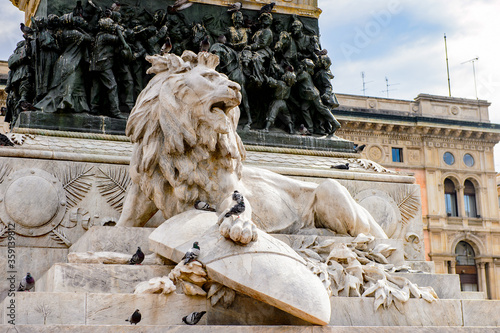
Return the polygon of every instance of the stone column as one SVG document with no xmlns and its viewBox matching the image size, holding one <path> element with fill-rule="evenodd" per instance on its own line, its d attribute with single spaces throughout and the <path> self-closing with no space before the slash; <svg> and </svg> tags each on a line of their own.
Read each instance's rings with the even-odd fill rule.
<svg viewBox="0 0 500 333">
<path fill-rule="evenodd" d="M 483 291 L 485 296 L 487 297 L 487 286 L 486 282 L 485 263 L 483 262 L 476 263 L 477 264 L 479 272 L 478 273 L 479 291 Z"/>
<path fill-rule="evenodd" d="M 488 280 L 490 284 L 490 293 L 491 299 L 497 299 L 496 288 L 495 269 L 495 265 L 493 261 L 493 260 L 490 262 L 488 262 Z"/>
<path fill-rule="evenodd" d="M 464 218 L 466 217 L 465 213 L 464 196 L 464 186 L 462 185 L 456 187 L 457 197 L 457 202 L 458 208 L 457 206 L 458 216 Z"/>
<path fill-rule="evenodd" d="M 456 260 L 453 260 L 453 258 L 450 262 L 451 270 L 451 274 L 456 274 Z"/>
</svg>

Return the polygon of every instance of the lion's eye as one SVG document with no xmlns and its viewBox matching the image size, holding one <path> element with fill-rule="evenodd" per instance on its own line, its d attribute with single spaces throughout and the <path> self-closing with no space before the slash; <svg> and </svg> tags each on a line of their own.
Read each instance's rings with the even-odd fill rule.
<svg viewBox="0 0 500 333">
<path fill-rule="evenodd" d="M 219 74 L 216 72 L 206 72 L 208 73 L 203 73 L 202 76 L 207 79 L 210 80 L 211 80 L 215 79 L 219 77 Z"/>
</svg>

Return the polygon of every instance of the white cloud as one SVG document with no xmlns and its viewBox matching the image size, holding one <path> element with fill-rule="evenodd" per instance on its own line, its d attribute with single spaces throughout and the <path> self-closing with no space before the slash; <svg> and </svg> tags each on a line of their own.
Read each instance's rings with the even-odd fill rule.
<svg viewBox="0 0 500 333">
<path fill-rule="evenodd" d="M 8 1 L 3 0 L 0 6 L 0 60 L 7 60 L 10 55 L 13 52 L 18 41 L 22 40 L 22 34 L 19 28 L 20 23 L 24 21 L 24 13 L 22 12 L 11 3 Z"/>
</svg>

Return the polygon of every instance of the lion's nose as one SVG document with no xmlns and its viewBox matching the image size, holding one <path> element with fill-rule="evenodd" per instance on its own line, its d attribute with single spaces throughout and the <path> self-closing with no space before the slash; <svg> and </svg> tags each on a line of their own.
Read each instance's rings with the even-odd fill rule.
<svg viewBox="0 0 500 333">
<path fill-rule="evenodd" d="M 235 92 L 239 92 L 241 89 L 240 85 L 237 83 L 233 81 L 230 81 L 229 85 L 227 86 L 231 89 L 237 91 Z"/>
</svg>

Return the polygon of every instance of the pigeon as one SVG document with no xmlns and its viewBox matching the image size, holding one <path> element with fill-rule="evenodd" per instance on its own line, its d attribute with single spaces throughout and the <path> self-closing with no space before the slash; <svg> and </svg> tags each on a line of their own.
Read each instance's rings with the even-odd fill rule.
<svg viewBox="0 0 500 333">
<path fill-rule="evenodd" d="M 33 33 L 33 29 L 32 29 L 24 24 L 25 23 L 20 23 L 20 28 L 24 35 L 28 35 Z"/>
<path fill-rule="evenodd" d="M 321 49 L 323 50 L 319 50 L 315 51 L 315 53 L 317 56 L 321 56 L 329 54 L 327 53 L 329 52 L 325 49 Z"/>
<path fill-rule="evenodd" d="M 121 7 L 121 4 L 117 1 L 116 1 L 111 5 L 110 10 L 113 12 L 119 11 Z"/>
<path fill-rule="evenodd" d="M 217 42 L 221 44 L 226 44 L 227 40 L 226 36 L 223 34 L 222 34 L 218 36 Z"/>
<path fill-rule="evenodd" d="M 242 6 L 242 3 L 240 2 L 236 2 L 236 3 L 228 5 L 228 7 L 227 11 L 230 12 L 235 12 L 241 10 Z"/>
<path fill-rule="evenodd" d="M 26 101 L 21 101 L 19 105 L 22 111 L 34 111 L 38 110 L 34 105 Z"/>
<path fill-rule="evenodd" d="M 173 5 L 169 6 L 167 6 L 167 13 L 170 14 L 174 14 L 190 7 L 193 4 L 187 0 L 177 0 Z"/>
<path fill-rule="evenodd" d="M 305 124 L 301 124 L 299 128 L 299 132 L 300 134 L 305 136 L 306 135 L 311 135 L 310 131 L 303 125 Z"/>
<path fill-rule="evenodd" d="M 243 196 L 236 190 L 235 190 L 232 196 L 232 199 L 238 203 L 232 207 L 225 215 L 226 218 L 231 216 L 232 215 L 239 215 L 245 211 L 245 207 L 244 200 Z"/>
<path fill-rule="evenodd" d="M 132 325 L 133 324 L 137 325 L 141 320 L 142 315 L 141 314 L 139 310 L 140 309 L 136 309 L 134 313 L 132 314 L 130 318 L 125 320 L 125 321 L 129 321 Z"/>
<path fill-rule="evenodd" d="M 164 44 L 163 45 L 160 52 L 161 55 L 164 55 L 170 52 L 172 48 L 172 44 L 170 38 L 171 37 L 167 37 Z"/>
<path fill-rule="evenodd" d="M 185 265 L 192 261 L 196 260 L 198 257 L 200 253 L 200 249 L 198 243 L 199 242 L 194 242 L 192 248 L 187 251 L 182 259 L 183 260 Z"/>
<path fill-rule="evenodd" d="M 1 133 L 0 134 L 0 146 L 14 146 L 14 144 L 9 138 L 9 137 Z"/>
<path fill-rule="evenodd" d="M 214 212 L 217 210 L 209 206 L 209 204 L 203 201 L 197 200 L 194 205 L 195 209 L 209 211 Z"/>
<path fill-rule="evenodd" d="M 358 145 L 355 147 L 355 151 L 356 153 L 360 153 L 365 149 L 366 145 L 364 144 L 360 145 Z"/>
<path fill-rule="evenodd" d="M 182 320 L 185 324 L 192 325 L 193 325 L 197 324 L 206 312 L 207 311 L 202 311 L 200 312 L 193 312 L 188 315 L 183 317 Z"/>
<path fill-rule="evenodd" d="M 267 4 L 262 7 L 259 12 L 259 16 L 264 13 L 271 13 L 271 12 L 276 4 L 275 2 L 271 2 L 270 4 Z"/>
<path fill-rule="evenodd" d="M 202 41 L 200 43 L 200 52 L 208 52 L 210 48 L 210 44 L 208 35 L 206 35 Z"/>
<path fill-rule="evenodd" d="M 78 16 L 83 17 L 83 10 L 82 3 L 81 1 L 77 1 L 77 3 L 74 9 L 73 10 L 73 16 Z"/>
<path fill-rule="evenodd" d="M 349 163 L 344 163 L 346 164 L 340 164 L 332 166 L 330 167 L 333 168 L 340 169 L 349 170 Z"/>
<path fill-rule="evenodd" d="M 29 292 L 35 285 L 35 281 L 34 279 L 29 272 L 28 272 L 26 276 L 21 280 L 19 287 L 17 291 L 27 291 Z"/>
<path fill-rule="evenodd" d="M 131 258 L 129 261 L 129 264 L 132 265 L 137 265 L 141 264 L 144 260 L 145 256 L 140 247 L 139 246 L 136 252 Z"/>
</svg>

